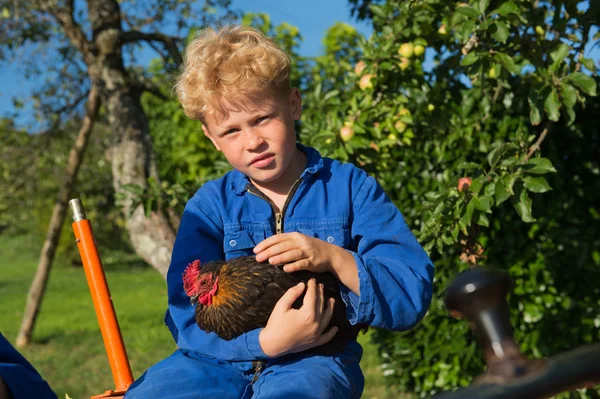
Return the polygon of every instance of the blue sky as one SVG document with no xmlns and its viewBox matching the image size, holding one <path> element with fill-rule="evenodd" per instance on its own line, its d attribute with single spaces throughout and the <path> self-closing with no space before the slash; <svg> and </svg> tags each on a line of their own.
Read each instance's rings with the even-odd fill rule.
<svg viewBox="0 0 600 399">
<path fill-rule="evenodd" d="M 322 47 L 321 41 L 327 29 L 335 23 L 340 21 L 348 23 L 354 26 L 366 35 L 370 34 L 370 27 L 366 24 L 351 20 L 349 4 L 347 0 L 257 0 L 233 0 L 233 8 L 242 10 L 246 12 L 264 12 L 270 15 L 272 22 L 276 25 L 285 21 L 298 27 L 304 39 L 300 49 L 301 54 L 307 56 L 314 56 L 320 54 Z M 14 112 L 12 97 L 26 98 L 36 81 L 27 80 L 18 62 L 1 65 L 0 106 L 0 117 Z M 17 120 L 18 125 L 25 127 L 32 121 L 31 113 L 25 112 L 23 116 Z M 144 53 L 140 61 L 147 57 L 149 60 L 157 55 L 151 50 Z"/>
</svg>

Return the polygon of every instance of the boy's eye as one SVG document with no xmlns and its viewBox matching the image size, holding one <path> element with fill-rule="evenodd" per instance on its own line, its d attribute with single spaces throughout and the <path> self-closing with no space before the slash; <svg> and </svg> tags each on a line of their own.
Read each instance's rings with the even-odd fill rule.
<svg viewBox="0 0 600 399">
<path fill-rule="evenodd" d="M 237 132 L 237 129 L 230 129 L 226 131 L 222 134 L 223 136 Z"/>
<path fill-rule="evenodd" d="M 259 117 L 256 121 L 257 124 L 260 123 L 269 118 L 269 116 L 267 115 L 265 116 Z"/>
</svg>

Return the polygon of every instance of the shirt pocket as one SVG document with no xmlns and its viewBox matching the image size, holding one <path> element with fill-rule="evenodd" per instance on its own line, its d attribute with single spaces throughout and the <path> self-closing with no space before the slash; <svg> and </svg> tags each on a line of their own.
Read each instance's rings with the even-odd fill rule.
<svg viewBox="0 0 600 399">
<path fill-rule="evenodd" d="M 338 226 L 320 226 L 310 229 L 306 229 L 302 228 L 298 229 L 299 232 L 308 236 L 314 237 L 335 245 L 348 249 L 350 245 L 350 236 L 349 229 Z"/>
<path fill-rule="evenodd" d="M 225 260 L 228 260 L 242 256 L 247 256 L 254 255 L 253 249 L 258 242 L 262 241 L 261 235 L 242 230 L 242 231 L 233 232 L 224 234 L 223 249 L 224 247 Z"/>
</svg>

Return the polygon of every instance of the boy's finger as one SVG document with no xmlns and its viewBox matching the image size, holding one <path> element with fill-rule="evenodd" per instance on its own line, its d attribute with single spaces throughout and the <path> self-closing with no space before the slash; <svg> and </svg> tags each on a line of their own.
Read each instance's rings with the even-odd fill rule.
<svg viewBox="0 0 600 399">
<path fill-rule="evenodd" d="M 275 256 L 283 254 L 287 252 L 293 251 L 296 247 L 295 243 L 289 239 L 285 241 L 279 242 L 271 246 L 264 249 L 259 253 L 256 254 L 256 260 L 259 262 L 265 261 Z"/>
<path fill-rule="evenodd" d="M 323 297 L 323 285 L 321 284 L 317 284 L 316 293 L 315 307 L 314 309 L 316 318 L 320 318 L 323 312 L 323 310 L 325 306 L 324 302 L 325 300 Z"/>
<path fill-rule="evenodd" d="M 316 280 L 311 278 L 308 282 L 305 296 L 304 296 L 302 309 L 303 308 L 310 311 L 313 313 L 316 305 Z"/>
<path fill-rule="evenodd" d="M 276 304 L 275 309 L 280 309 L 287 310 L 291 309 L 293 304 L 296 300 L 304 291 L 305 286 L 304 282 L 301 282 L 295 286 L 288 289 L 284 295 L 280 298 Z"/>
<path fill-rule="evenodd" d="M 279 265 L 283 264 L 285 265 L 295 263 L 299 263 L 294 266 L 299 270 L 303 268 L 302 266 L 307 260 L 302 250 L 298 248 L 294 248 L 282 253 L 271 257 L 268 259 L 271 265 Z M 284 269 L 284 270 L 289 272 L 290 268 Z"/>
<path fill-rule="evenodd" d="M 254 247 L 254 253 L 256 254 L 262 251 L 271 246 L 283 241 L 289 240 L 290 238 L 289 234 L 290 235 L 292 233 L 283 233 L 279 234 L 276 234 L 270 237 L 269 237 L 262 241 Z"/>
<path fill-rule="evenodd" d="M 332 318 L 334 309 L 335 302 L 334 298 L 330 298 L 327 302 L 327 306 L 319 322 L 320 326 L 319 331 L 322 333 L 326 328 L 329 324 Z"/>
<path fill-rule="evenodd" d="M 317 310 L 319 315 L 322 315 L 326 308 L 326 304 L 328 301 L 324 293 L 324 288 L 323 284 L 319 284 L 319 294 L 318 292 L 319 301 Z"/>
<path fill-rule="evenodd" d="M 334 326 L 326 333 L 320 336 L 315 346 L 319 346 L 323 345 L 332 340 L 338 331 L 340 329 L 336 326 Z"/>
</svg>

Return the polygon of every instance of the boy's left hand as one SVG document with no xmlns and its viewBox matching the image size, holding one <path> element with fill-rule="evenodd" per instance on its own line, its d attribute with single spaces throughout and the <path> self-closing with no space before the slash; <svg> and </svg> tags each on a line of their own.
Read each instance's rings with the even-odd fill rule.
<svg viewBox="0 0 600 399">
<path fill-rule="evenodd" d="M 256 256 L 256 260 L 260 262 L 268 260 L 272 265 L 281 264 L 286 264 L 283 269 L 287 272 L 292 272 L 300 270 L 307 270 L 319 273 L 332 272 L 332 261 L 334 254 L 342 248 L 337 246 L 316 238 L 296 232 L 273 235 L 260 243 L 253 249 Z"/>
</svg>

